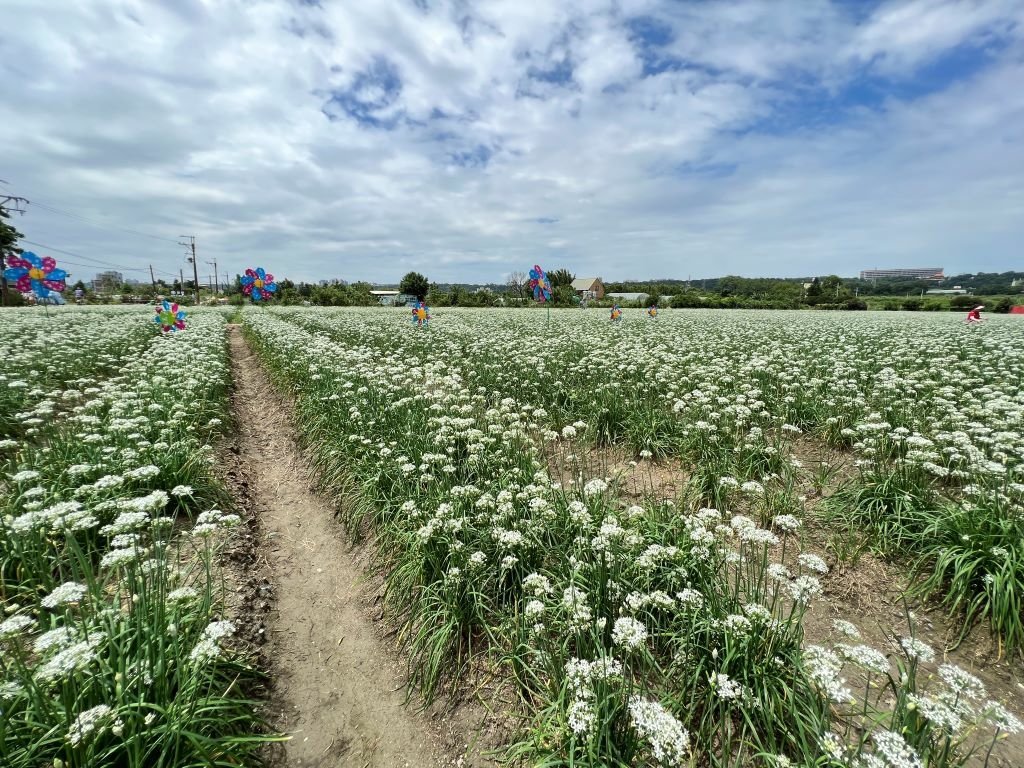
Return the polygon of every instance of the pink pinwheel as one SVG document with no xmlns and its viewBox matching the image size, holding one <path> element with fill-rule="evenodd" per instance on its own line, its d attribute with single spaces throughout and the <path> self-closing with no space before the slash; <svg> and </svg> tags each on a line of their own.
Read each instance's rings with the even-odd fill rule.
<svg viewBox="0 0 1024 768">
<path fill-rule="evenodd" d="M 56 261 L 51 257 L 38 257 L 35 253 L 25 252 L 19 256 L 12 256 L 7 258 L 8 268 L 4 271 L 4 275 L 7 280 L 15 282 L 17 290 L 22 293 L 33 292 L 38 298 L 48 298 L 52 292 L 62 292 L 66 288 L 65 281 L 67 275 L 64 270 L 56 268 Z"/>
</svg>

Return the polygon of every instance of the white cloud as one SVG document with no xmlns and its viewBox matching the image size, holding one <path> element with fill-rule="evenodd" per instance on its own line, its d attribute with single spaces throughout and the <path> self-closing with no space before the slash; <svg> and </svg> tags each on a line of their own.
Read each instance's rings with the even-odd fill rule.
<svg viewBox="0 0 1024 768">
<path fill-rule="evenodd" d="M 609 277 L 850 272 L 877 264 L 941 263 L 949 269 L 1011 269 L 1024 236 L 1018 205 L 1024 193 L 1024 143 L 1020 136 L 1024 66 L 1020 5 L 1008 2 L 888 2 L 857 18 L 846 4 L 741 2 L 683 3 L 642 0 L 530 3 L 514 0 L 433 3 L 428 11 L 409 0 L 311 5 L 286 0 L 183 2 L 168 6 L 133 0 L 72 4 L 59 16 L 28 0 L 8 0 L 0 40 L 0 120 L 6 126 L 1 174 L 16 192 L 105 223 L 170 236 L 195 231 L 201 254 L 232 274 L 259 262 L 281 277 L 395 280 L 414 267 L 439 280 L 490 281 L 534 261 Z M 18 225 L 31 239 L 114 263 L 178 271 L 180 248 L 33 209 Z M 964 46 L 970 46 L 977 64 L 962 78 L 917 83 L 915 71 Z M 636 16 L 648 16 L 663 38 L 646 42 Z M 78 277 L 102 268 L 71 267 Z"/>
<path fill-rule="evenodd" d="M 965 43 L 979 44 L 1001 33 L 1011 33 L 1024 22 L 1024 6 L 1014 0 L 902 0 L 882 5 L 852 37 L 846 51 L 849 56 L 890 72 L 908 72 L 946 50 Z"/>
</svg>

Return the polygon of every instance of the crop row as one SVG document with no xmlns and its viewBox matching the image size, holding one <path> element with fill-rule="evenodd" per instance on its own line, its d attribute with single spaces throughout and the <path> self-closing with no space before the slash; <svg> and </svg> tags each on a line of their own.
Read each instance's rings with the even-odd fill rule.
<svg viewBox="0 0 1024 768">
<path fill-rule="evenodd" d="M 234 625 L 221 614 L 221 579 L 216 569 L 216 554 L 237 517 L 214 508 L 226 498 L 213 475 L 214 443 L 226 426 L 230 382 L 225 350 L 225 321 L 220 315 L 195 313 L 187 333 L 161 336 L 134 312 L 79 312 L 45 318 L 38 313 L 0 313 L 11 358 L 0 386 L 17 394 L 2 401 L 6 411 L 0 453 L 0 601 L 0 764 L 17 768 L 43 766 L 237 766 L 257 763 L 262 729 L 244 692 L 258 675 L 230 646 Z"/>
<path fill-rule="evenodd" d="M 517 692 L 527 724 L 507 755 L 530 765 L 812 765 L 817 766 L 958 765 L 997 733 L 1019 729 L 1020 723 L 999 705 L 985 700 L 981 681 L 949 664 L 928 675 L 935 653 L 916 637 L 896 638 L 886 654 L 843 636 L 827 647 L 803 647 L 802 619 L 820 591 L 823 558 L 801 548 L 799 505 L 792 492 L 792 437 L 812 429 L 841 443 L 878 408 L 855 387 L 892 376 L 876 371 L 830 373 L 795 342 L 816 330 L 747 316 L 719 327 L 699 316 L 632 328 L 590 328 L 578 314 L 556 313 L 554 322 L 460 312 L 437 317 L 434 327 L 417 331 L 395 313 L 316 311 L 252 312 L 245 313 L 247 335 L 278 381 L 296 400 L 300 428 L 327 487 L 346 499 L 341 517 L 355 536 L 371 532 L 386 576 L 388 608 L 402 621 L 413 681 L 429 699 L 475 663 L 499 668 Z M 683 456 L 703 472 L 680 503 L 654 497 L 630 504 L 610 478 L 579 473 L 572 483 L 552 482 L 548 461 L 551 442 L 574 450 L 629 439 L 641 461 L 658 454 Z M 871 326 L 838 329 L 823 325 L 816 329 L 852 349 L 879 348 Z M 909 419 L 921 416 L 917 402 L 887 408 Z M 857 635 L 851 622 L 839 622 L 836 632 Z M 744 515 L 726 511 L 742 500 Z"/>
<path fill-rule="evenodd" d="M 598 322 L 588 313 L 556 313 L 557 323 L 515 313 L 452 313 L 439 315 L 426 333 L 408 333 L 400 316 L 366 312 L 291 312 L 284 315 L 305 329 L 400 360 L 438 359 L 469 386 L 544 410 L 546 438 L 553 442 L 563 427 L 582 419 L 589 426 L 579 439 L 602 445 L 627 444 L 635 455 L 679 459 L 687 469 L 692 493 L 709 505 L 726 507 L 744 482 L 770 495 L 774 513 L 799 513 L 802 480 L 824 485 L 836 467 L 803 465 L 795 439 L 853 453 L 858 472 L 821 508 L 831 526 L 857 539 L 867 532 L 871 546 L 908 560 L 920 595 L 939 600 L 967 631 L 983 618 L 1011 649 L 1024 646 L 1024 392 L 1024 343 L 1013 317 L 981 328 L 964 326 L 957 318 L 872 315 L 826 317 L 788 313 L 676 313 L 620 326 Z M 848 540 L 836 549 L 855 553 L 863 543 Z"/>
</svg>

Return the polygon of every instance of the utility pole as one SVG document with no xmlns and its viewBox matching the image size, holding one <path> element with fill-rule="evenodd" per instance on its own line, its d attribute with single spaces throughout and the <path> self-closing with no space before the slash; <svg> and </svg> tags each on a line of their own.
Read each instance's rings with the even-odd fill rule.
<svg viewBox="0 0 1024 768">
<path fill-rule="evenodd" d="M 210 262 L 206 262 L 208 265 L 212 265 L 214 268 L 214 281 L 213 286 L 214 296 L 217 297 L 219 292 L 219 276 L 217 268 L 217 263 L 215 259 Z"/>
<path fill-rule="evenodd" d="M 151 282 L 154 289 L 156 289 L 157 286 L 152 265 L 150 263 L 149 268 L 149 269 L 151 277 Z"/>
<path fill-rule="evenodd" d="M 183 297 L 184 294 L 184 287 L 183 270 L 179 268 L 179 286 L 180 292 Z"/>
<path fill-rule="evenodd" d="M 194 298 L 197 305 L 199 302 L 199 291 L 198 272 L 196 256 L 195 236 L 187 235 L 179 235 L 184 238 L 188 238 L 189 242 L 179 242 L 179 244 L 191 249 L 191 255 L 186 258 L 193 265 L 194 279 L 194 289 L 195 287 Z"/>
</svg>

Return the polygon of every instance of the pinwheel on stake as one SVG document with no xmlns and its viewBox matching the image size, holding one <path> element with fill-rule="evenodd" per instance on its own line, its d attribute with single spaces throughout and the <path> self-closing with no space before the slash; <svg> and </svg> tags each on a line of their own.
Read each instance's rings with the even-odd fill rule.
<svg viewBox="0 0 1024 768">
<path fill-rule="evenodd" d="M 552 296 L 552 291 L 551 284 L 544 270 L 538 265 L 534 265 L 529 274 L 530 278 L 529 285 L 533 292 L 534 300 L 542 303 L 550 301 Z"/>
<path fill-rule="evenodd" d="M 529 286 L 532 290 L 534 300 L 547 305 L 547 321 L 550 322 L 550 303 L 552 296 L 552 287 L 549 279 L 546 273 L 540 266 L 535 264 L 529 273 Z"/>
<path fill-rule="evenodd" d="M 161 303 L 156 305 L 155 310 L 154 322 L 161 327 L 162 333 L 174 332 L 185 329 L 185 322 L 186 312 L 177 304 L 163 299 Z"/>
<path fill-rule="evenodd" d="M 648 316 L 652 318 L 656 318 L 658 313 L 657 305 L 653 304 L 647 310 Z"/>
<path fill-rule="evenodd" d="M 40 299 L 50 298 L 52 293 L 58 293 L 65 290 L 66 271 L 56 268 L 56 261 L 51 257 L 39 257 L 35 253 L 26 251 L 19 256 L 10 256 L 7 260 L 8 268 L 4 270 L 4 278 L 15 283 L 16 290 L 22 293 L 32 293 Z"/>
<path fill-rule="evenodd" d="M 418 301 L 413 305 L 412 312 L 412 323 L 420 327 L 425 326 L 431 319 L 429 308 L 424 301 Z"/>
<path fill-rule="evenodd" d="M 243 294 L 251 298 L 254 303 L 271 298 L 277 288 L 273 275 L 266 272 L 261 266 L 255 269 L 247 268 L 240 280 Z"/>
<path fill-rule="evenodd" d="M 614 304 L 612 308 L 611 307 L 610 320 L 613 322 L 621 322 L 622 316 L 622 311 L 618 304 Z"/>
</svg>

